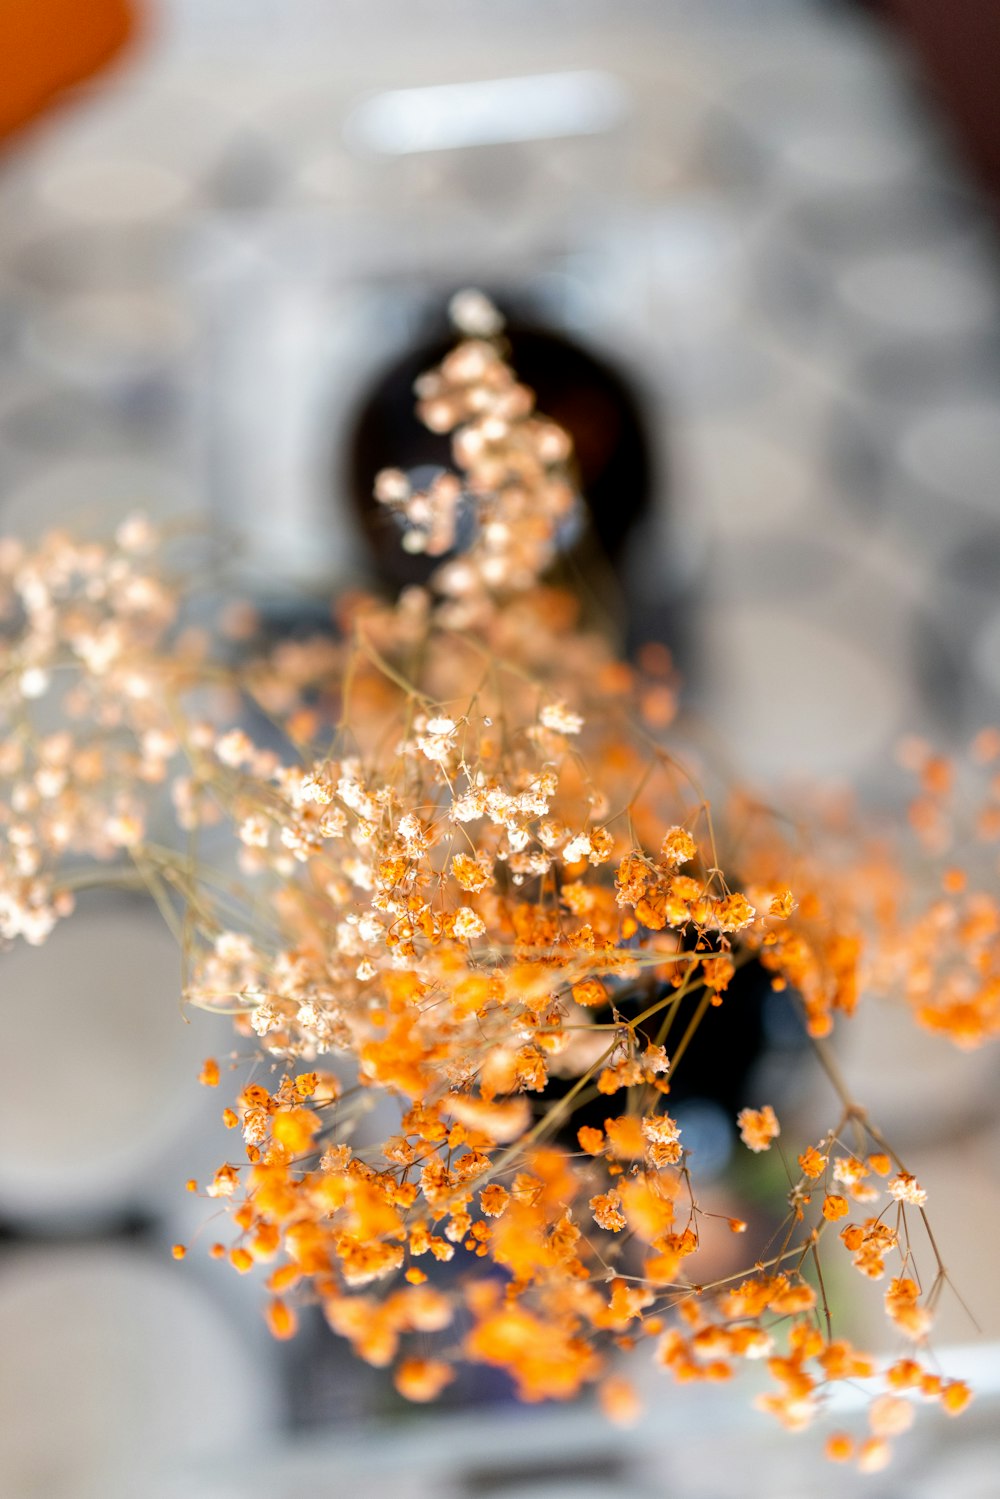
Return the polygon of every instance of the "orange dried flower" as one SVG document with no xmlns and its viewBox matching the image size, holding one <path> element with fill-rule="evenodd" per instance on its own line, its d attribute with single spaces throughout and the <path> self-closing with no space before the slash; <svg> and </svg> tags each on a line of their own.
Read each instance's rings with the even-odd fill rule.
<svg viewBox="0 0 1000 1499">
<path fill-rule="evenodd" d="M 616 1426 L 628 1428 L 637 1424 L 642 1414 L 642 1403 L 632 1382 L 620 1376 L 608 1376 L 599 1383 L 597 1391 L 598 1399 L 601 1409 L 608 1420 Z"/>
<path fill-rule="evenodd" d="M 484 1188 L 480 1195 L 480 1206 L 482 1211 L 486 1216 L 495 1218 L 500 1216 L 506 1208 L 510 1199 L 508 1191 L 497 1183 L 491 1183 Z"/>
<path fill-rule="evenodd" d="M 715 908 L 714 919 L 720 930 L 724 932 L 736 932 L 747 926 L 754 920 L 756 913 L 754 908 L 743 894 L 734 893 L 719 901 Z"/>
<path fill-rule="evenodd" d="M 780 1126 L 774 1111 L 770 1105 L 764 1105 L 760 1110 L 745 1108 L 737 1115 L 737 1123 L 743 1143 L 753 1152 L 759 1153 L 768 1149 L 780 1133 Z"/>
<path fill-rule="evenodd" d="M 696 843 L 690 832 L 679 826 L 674 826 L 667 830 L 662 840 L 660 850 L 660 859 L 665 865 L 678 866 L 695 858 L 698 852 Z"/>
<path fill-rule="evenodd" d="M 849 1434 L 841 1432 L 833 1433 L 826 1439 L 825 1448 L 825 1454 L 829 1461 L 841 1463 L 851 1461 L 855 1453 L 855 1443 Z"/>
<path fill-rule="evenodd" d="M 605 1148 L 605 1136 L 602 1130 L 589 1126 L 581 1126 L 577 1132 L 577 1138 L 582 1150 L 591 1155 L 599 1155 Z"/>
<path fill-rule="evenodd" d="M 276 1298 L 267 1303 L 266 1314 L 267 1324 L 273 1336 L 280 1340 L 287 1340 L 294 1336 L 297 1329 L 297 1319 L 293 1310 L 283 1299 Z"/>
<path fill-rule="evenodd" d="M 622 1116 L 612 1119 L 605 1119 L 604 1128 L 611 1154 L 619 1160 L 632 1160 L 640 1158 L 644 1153 L 646 1146 L 646 1140 L 642 1120 L 634 1116 Z"/>
<path fill-rule="evenodd" d="M 826 1167 L 829 1158 L 815 1147 L 811 1146 L 798 1156 L 798 1163 L 805 1175 L 811 1179 L 816 1179 L 822 1174 Z"/>
<path fill-rule="evenodd" d="M 408 1358 L 400 1363 L 395 1372 L 394 1381 L 397 1389 L 406 1399 L 416 1402 L 432 1402 L 455 1377 L 453 1368 L 441 1360 L 414 1358 Z"/>
<path fill-rule="evenodd" d="M 943 1410 L 950 1416 L 958 1415 L 967 1408 L 972 1399 L 972 1391 L 964 1381 L 957 1380 L 945 1381 L 940 1393 L 940 1402 Z"/>
<path fill-rule="evenodd" d="M 297 1107 L 280 1109 L 272 1118 L 272 1136 L 275 1142 L 284 1147 L 291 1155 L 298 1155 L 310 1149 L 314 1137 L 321 1126 L 321 1119 L 313 1111 Z"/>
<path fill-rule="evenodd" d="M 589 1203 L 595 1222 L 602 1228 L 612 1232 L 619 1232 L 626 1227 L 627 1221 L 620 1209 L 621 1198 L 618 1192 L 613 1191 L 592 1197 Z"/>
</svg>

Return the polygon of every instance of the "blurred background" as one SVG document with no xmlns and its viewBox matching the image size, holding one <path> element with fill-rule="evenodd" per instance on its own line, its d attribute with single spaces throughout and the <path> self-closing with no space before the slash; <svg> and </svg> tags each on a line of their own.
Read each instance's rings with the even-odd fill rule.
<svg viewBox="0 0 1000 1499">
<path fill-rule="evenodd" d="M 330 594 L 364 576 L 394 585 L 397 553 L 371 520 L 369 479 L 386 462 L 419 469 L 437 461 L 408 419 L 409 380 L 441 338 L 449 295 L 479 284 L 502 303 L 543 407 L 574 430 L 602 549 L 583 553 L 580 573 L 628 645 L 662 640 L 684 671 L 687 707 L 740 771 L 766 786 L 800 774 L 836 778 L 886 796 L 895 740 L 913 730 L 953 744 L 1000 717 L 1000 93 L 1000 10 L 994 0 L 615 0 L 238 0 L 89 0 L 86 17 L 62 0 L 0 3 L 0 530 L 29 538 L 53 523 L 103 527 L 137 505 L 158 516 L 203 516 L 232 542 L 229 583 L 255 599 L 278 633 L 328 620 Z M 640 1370 L 649 1415 L 633 1433 L 616 1433 L 588 1407 L 518 1411 L 472 1384 L 463 1411 L 402 1411 L 383 1376 L 351 1363 L 319 1325 L 288 1346 L 272 1344 L 259 1318 L 259 1289 L 195 1252 L 176 1266 L 169 1244 L 215 1233 L 207 1206 L 182 1190 L 227 1154 L 216 1101 L 194 1082 L 201 1057 L 227 1048 L 225 1024 L 178 1013 L 176 953 L 146 905 L 93 897 L 40 953 L 3 953 L 5 1041 L 0 1076 L 0 1495 L 222 1498 L 296 1493 L 413 1496 L 816 1496 L 854 1490 L 852 1476 L 822 1467 L 815 1436 L 777 1439 L 740 1390 L 689 1395 Z M 939 1342 L 960 1345 L 944 1368 L 976 1378 L 980 1401 L 957 1426 L 924 1419 L 888 1473 L 862 1481 L 872 1496 L 996 1493 L 1000 1315 L 988 1246 L 1000 1222 L 996 1061 L 987 1054 L 952 1058 L 911 1034 L 889 1078 L 877 1011 L 845 1039 L 854 1077 L 878 1079 L 884 1127 L 917 1162 L 949 1267 L 982 1328 L 946 1299 Z M 772 1079 L 792 1067 L 778 1021 L 761 1065 Z M 803 1121 L 828 1112 L 811 1081 L 789 1091 Z M 730 1146 L 706 1121 L 702 1153 L 724 1175 Z M 54 1081 L 40 1101 L 37 1068 Z"/>
</svg>

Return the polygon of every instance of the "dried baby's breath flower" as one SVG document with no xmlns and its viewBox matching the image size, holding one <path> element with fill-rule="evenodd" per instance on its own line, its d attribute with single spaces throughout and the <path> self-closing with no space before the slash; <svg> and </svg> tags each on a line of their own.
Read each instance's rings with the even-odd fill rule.
<svg viewBox="0 0 1000 1499">
<path fill-rule="evenodd" d="M 403 546 L 439 560 L 426 588 L 405 591 L 395 605 L 353 594 L 337 606 L 338 633 L 257 652 L 254 617 L 230 630 L 223 661 L 186 627 L 154 526 L 130 516 L 107 544 L 50 534 L 33 547 L 0 540 L 0 939 L 38 944 L 72 911 L 78 885 L 145 880 L 184 944 L 185 1002 L 233 1017 L 235 1087 L 223 1117 L 245 1159 L 221 1164 L 202 1189 L 231 1230 L 208 1254 L 266 1282 L 271 1333 L 292 1338 L 299 1304 L 318 1305 L 329 1328 L 413 1401 L 434 1399 L 468 1359 L 504 1371 L 524 1400 L 568 1399 L 592 1385 L 613 1420 L 633 1420 L 637 1403 L 611 1360 L 648 1336 L 665 1373 L 680 1382 L 730 1380 L 745 1361 L 764 1360 L 775 1385 L 758 1403 L 789 1429 L 812 1423 L 836 1380 L 879 1379 L 865 1440 L 831 1437 L 827 1455 L 874 1471 L 911 1417 L 914 1392 L 957 1414 L 971 1397 L 924 1361 L 933 1305 L 914 1266 L 925 1196 L 822 1054 L 837 1104 L 822 1139 L 794 1141 L 800 1175 L 781 1186 L 767 1231 L 701 1199 L 698 1141 L 666 1109 L 703 1016 L 713 1014 L 721 1071 L 746 963 L 792 993 L 815 1044 L 855 1010 L 865 988 L 898 992 L 920 1024 L 967 1048 L 1000 1034 L 1000 906 L 992 878 L 1000 832 L 997 730 L 978 735 L 971 758 L 987 787 L 970 830 L 958 835 L 957 768 L 918 742 L 905 751 L 916 786 L 909 822 L 933 884 L 924 888 L 864 825 L 772 817 L 752 797 L 714 810 L 667 745 L 677 690 L 662 646 L 643 651 L 645 678 L 581 625 L 578 603 L 545 581 L 577 506 L 568 435 L 543 416 L 505 358 L 500 315 L 479 293 L 463 292 L 452 306 L 464 337 L 417 385 L 418 411 L 431 430 L 450 434 L 455 467 L 418 491 L 398 468 L 378 474 L 375 499 L 399 520 Z M 863 1280 L 887 1280 L 884 1313 L 913 1349 L 886 1369 L 836 1335 L 821 1268 L 827 1256 L 844 1256 Z M 769 1103 L 737 1116 L 745 1145 L 764 1153 L 780 1134 Z M 709 1269 L 711 1220 L 729 1225 L 730 1265 Z M 175 851 L 151 833 L 169 804 L 183 833 Z M 207 1060 L 199 1081 L 220 1086 L 219 1062 Z M 575 1109 L 605 1105 L 587 1124 Z"/>
<path fill-rule="evenodd" d="M 767 1150 L 780 1133 L 780 1126 L 774 1111 L 770 1105 L 765 1105 L 760 1109 L 743 1108 L 737 1116 L 737 1123 L 743 1143 L 753 1152 L 758 1153 Z"/>
<path fill-rule="evenodd" d="M 584 720 L 580 714 L 570 710 L 562 701 L 544 706 L 539 715 L 540 721 L 544 727 L 558 733 L 566 735 L 575 735 L 580 733 L 583 727 Z"/>
<path fill-rule="evenodd" d="M 915 1206 L 921 1207 L 927 1202 L 927 1192 L 921 1188 L 915 1178 L 906 1172 L 900 1172 L 887 1182 L 887 1189 L 891 1196 L 898 1201 Z"/>
</svg>

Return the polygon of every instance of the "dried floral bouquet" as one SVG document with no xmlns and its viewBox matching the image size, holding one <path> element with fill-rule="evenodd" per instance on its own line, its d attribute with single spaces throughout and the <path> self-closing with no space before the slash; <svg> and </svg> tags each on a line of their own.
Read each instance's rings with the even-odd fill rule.
<svg viewBox="0 0 1000 1499">
<path fill-rule="evenodd" d="M 209 1249 L 244 1273 L 266 1265 L 269 1326 L 279 1339 L 295 1334 L 298 1307 L 318 1304 L 330 1327 L 414 1401 L 432 1400 L 470 1360 L 506 1371 L 524 1400 L 568 1399 L 594 1381 L 609 1415 L 628 1421 L 637 1405 L 617 1351 L 646 1347 L 677 1381 L 730 1379 L 744 1360 L 764 1360 L 775 1383 L 757 1402 L 791 1429 L 811 1423 L 837 1381 L 870 1381 L 869 1434 L 829 1436 L 828 1455 L 877 1469 L 923 1398 L 959 1413 L 971 1392 L 938 1370 L 926 1340 L 946 1274 L 925 1217 L 925 1193 L 842 1082 L 826 1037 L 866 989 L 890 989 L 901 1014 L 972 1047 L 1000 1030 L 1000 910 L 972 865 L 983 856 L 994 879 L 1000 824 L 999 733 L 983 731 L 970 755 L 990 782 L 972 838 L 954 832 L 954 766 L 911 745 L 918 785 L 905 838 L 877 842 L 862 828 L 809 830 L 735 794 L 718 813 L 666 745 L 675 687 L 655 650 L 642 676 L 580 625 L 574 600 L 544 582 L 574 500 L 571 445 L 506 363 L 501 321 L 485 299 L 466 293 L 454 304 L 461 341 L 416 387 L 422 421 L 451 437 L 455 469 L 418 494 L 395 469 L 378 476 L 376 494 L 409 550 L 440 559 L 428 588 L 408 588 L 392 606 L 361 596 L 340 602 L 336 636 L 213 658 L 202 632 L 182 627 L 164 539 L 140 516 L 126 520 L 108 545 L 50 533 L 34 548 L 0 542 L 3 643 L 0 839 L 0 928 L 5 939 L 41 943 L 84 884 L 142 882 L 179 938 L 187 1003 L 232 1015 L 239 1046 L 230 1059 L 205 1061 L 201 1082 L 233 1089 L 223 1119 L 243 1143 L 199 1190 L 228 1212 L 230 1239 Z M 698 1167 L 671 1112 L 671 1085 L 705 1013 L 740 1001 L 729 988 L 737 967 L 753 961 L 794 997 L 836 1101 L 823 1137 L 788 1142 L 782 1228 L 767 1248 L 751 1244 L 743 1271 L 712 1282 L 699 1276 L 699 1249 L 711 1216 L 697 1197 Z M 901 1339 L 899 1356 L 882 1362 L 835 1334 L 822 1269 L 838 1255 L 884 1287 L 884 1312 Z M 782 1132 L 773 1106 L 761 1100 L 736 1121 L 749 1151 L 769 1151 Z M 167 790 L 182 838 L 156 840 Z M 602 1126 L 574 1121 L 576 1107 L 598 1101 Z M 238 839 L 228 868 L 218 851 L 225 825 Z M 377 1140 L 356 1125 L 389 1120 Z"/>
</svg>

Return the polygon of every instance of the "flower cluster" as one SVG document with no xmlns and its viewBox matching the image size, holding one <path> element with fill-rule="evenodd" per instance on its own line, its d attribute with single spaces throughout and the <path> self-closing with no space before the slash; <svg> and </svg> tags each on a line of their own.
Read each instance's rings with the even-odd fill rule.
<svg viewBox="0 0 1000 1499">
<path fill-rule="evenodd" d="M 877 1468 L 921 1396 L 957 1413 L 970 1392 L 934 1371 L 925 1341 L 945 1272 L 922 1282 L 911 1247 L 927 1196 L 845 1089 L 823 1038 L 874 981 L 903 992 L 922 1022 L 971 1045 L 1000 1029 L 1000 910 L 951 859 L 929 901 L 884 849 L 831 828 L 818 844 L 739 797 L 718 827 L 704 792 L 665 744 L 674 685 L 654 650 L 643 676 L 582 627 L 574 600 L 543 581 L 575 502 L 568 435 L 540 416 L 507 362 L 496 312 L 467 297 L 458 310 L 477 324 L 416 391 L 425 423 L 452 436 L 455 470 L 419 494 L 396 469 L 377 477 L 376 499 L 399 513 L 406 546 L 442 559 L 429 585 L 388 604 L 355 596 L 338 607 L 336 634 L 213 664 L 200 637 L 180 629 L 147 523 L 132 519 L 104 547 L 50 535 L 35 552 L 0 547 L 6 738 L 0 757 L 0 932 L 41 942 L 82 883 L 117 877 L 146 883 L 180 937 L 189 1004 L 230 1013 L 243 1046 L 230 1067 L 206 1061 L 202 1083 L 233 1086 L 222 1117 L 240 1144 L 200 1190 L 228 1211 L 232 1234 L 210 1250 L 242 1273 L 266 1266 L 272 1333 L 290 1338 L 302 1307 L 315 1307 L 364 1361 L 389 1367 L 407 1399 L 433 1400 L 469 1360 L 504 1370 L 524 1400 L 567 1399 L 595 1381 L 611 1414 L 635 1414 L 615 1356 L 645 1339 L 676 1381 L 730 1379 L 743 1360 L 765 1360 L 776 1388 L 759 1403 L 791 1428 L 813 1420 L 836 1381 L 875 1377 L 877 1360 L 834 1336 L 820 1256 L 841 1256 L 865 1279 L 885 1279 L 885 1312 L 906 1350 L 879 1373 L 867 1439 L 830 1438 L 829 1456 Z M 720 1280 L 698 1270 L 712 1214 L 697 1200 L 698 1165 L 670 1108 L 671 1088 L 695 1030 L 748 962 L 794 993 L 838 1100 L 839 1117 L 820 1141 L 803 1145 L 771 1247 Z M 935 855 L 949 859 L 951 778 L 927 753 L 912 823 Z M 751 1153 L 790 1144 L 767 1102 L 734 1121 Z M 183 841 L 155 841 L 158 787 L 168 791 Z M 994 780 L 979 824 L 982 848 L 1000 836 L 1000 794 Z M 219 867 L 218 832 L 221 823 L 234 832 L 231 867 Z M 1000 735 L 976 743 L 983 765 L 1000 756 Z M 580 1105 L 599 1105 L 596 1123 L 573 1120 Z"/>
</svg>

